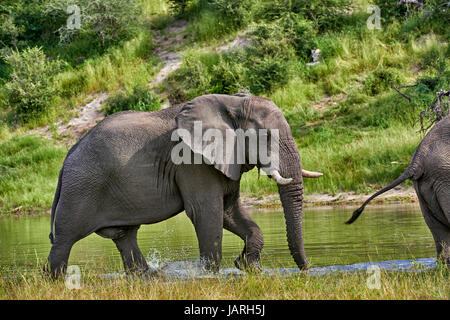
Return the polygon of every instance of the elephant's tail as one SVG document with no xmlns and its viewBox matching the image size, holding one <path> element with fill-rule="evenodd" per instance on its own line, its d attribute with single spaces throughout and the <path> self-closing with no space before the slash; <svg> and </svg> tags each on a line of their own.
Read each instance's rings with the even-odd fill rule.
<svg viewBox="0 0 450 320">
<path fill-rule="evenodd" d="M 49 235 L 49 238 L 52 245 L 54 242 L 54 230 L 53 232 L 54 227 L 54 223 L 56 210 L 59 200 L 61 191 L 62 179 L 63 168 L 62 168 L 59 173 L 57 188 L 55 194 L 52 206 L 51 213 L 51 231 Z"/>
<path fill-rule="evenodd" d="M 365 207 L 371 200 L 389 190 L 397 186 L 408 179 L 412 178 L 414 176 L 414 172 L 410 166 L 406 169 L 404 173 L 400 176 L 393 182 L 391 184 L 380 190 L 374 194 L 365 201 L 361 207 L 354 211 L 352 216 L 346 223 L 346 224 L 350 224 L 354 222 L 360 215 L 363 211 Z"/>
</svg>

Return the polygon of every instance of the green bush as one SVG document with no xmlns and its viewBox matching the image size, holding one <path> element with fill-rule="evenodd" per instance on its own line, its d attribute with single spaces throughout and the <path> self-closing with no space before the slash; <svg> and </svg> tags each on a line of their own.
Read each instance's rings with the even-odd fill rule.
<svg viewBox="0 0 450 320">
<path fill-rule="evenodd" d="M 447 69 L 447 63 L 449 56 L 450 45 L 433 45 L 421 55 L 420 64 L 421 68 L 425 69 L 432 68 L 436 73 L 438 77 L 443 77 Z"/>
<path fill-rule="evenodd" d="M 189 0 L 168 0 L 169 4 L 169 6 L 175 14 L 182 15 L 184 14 L 189 2 Z"/>
<path fill-rule="evenodd" d="M 276 34 L 271 35 L 274 40 L 278 37 L 281 37 L 287 40 L 289 44 L 293 46 L 295 49 L 297 56 L 304 60 L 304 61 L 308 60 L 309 61 L 311 57 L 311 50 L 316 49 L 314 39 L 317 33 L 315 29 L 314 23 L 308 20 L 304 19 L 301 15 L 294 13 L 289 13 L 284 15 L 278 20 L 275 23 L 281 27 L 283 31 L 283 34 Z"/>
<path fill-rule="evenodd" d="M 244 63 L 247 69 L 245 76 L 245 85 L 249 87 L 251 92 L 256 95 L 263 92 L 267 92 L 287 84 L 292 74 L 291 62 L 295 56 L 295 52 L 285 34 L 283 28 L 275 24 L 266 25 L 262 24 L 256 27 L 253 33 L 252 44 L 245 50 Z"/>
<path fill-rule="evenodd" d="M 203 94 L 209 93 L 211 88 L 211 75 L 208 67 L 207 55 L 194 52 L 190 52 L 183 57 L 183 64 L 173 75 L 169 76 L 169 79 L 174 80 L 182 84 L 182 86 L 186 92 L 188 99 L 190 99 Z"/>
<path fill-rule="evenodd" d="M 397 85 L 402 82 L 403 78 L 399 72 L 396 69 L 379 67 L 375 71 L 370 72 L 364 83 L 364 90 L 367 94 L 372 95 L 376 95 L 387 90 L 387 89 L 391 87 L 391 84 Z"/>
<path fill-rule="evenodd" d="M 247 70 L 240 61 L 239 56 L 238 58 L 239 52 L 234 54 L 223 54 L 219 56 L 219 60 L 217 64 L 213 66 L 212 71 L 212 75 L 211 84 L 212 88 L 211 93 L 235 94 L 239 92 L 245 84 L 243 77 Z"/>
<path fill-rule="evenodd" d="M 137 27 L 141 22 L 139 9 L 140 1 L 135 0 L 52 0 L 46 3 L 45 11 L 49 16 L 58 17 L 61 22 L 58 30 L 61 42 L 67 43 L 72 41 L 77 34 L 94 34 L 102 46 L 105 46 L 128 38 L 136 32 Z M 80 8 L 81 14 L 81 27 L 79 30 L 75 29 L 68 29 L 66 22 L 69 16 L 66 12 L 69 5 L 76 5 Z M 60 17 L 66 17 L 62 20 Z"/>
<path fill-rule="evenodd" d="M 297 14 L 305 19 L 315 23 L 315 28 L 322 32 L 326 30 L 336 30 L 345 27 L 345 19 L 346 13 L 351 7 L 351 0 L 275 0 L 265 2 L 255 14 L 256 17 L 270 21 L 276 20 L 289 13 Z"/>
<path fill-rule="evenodd" d="M 159 110 L 161 106 L 159 98 L 153 94 L 146 88 L 135 87 L 132 93 L 128 95 L 122 92 L 117 94 L 112 97 L 108 98 L 105 104 L 104 110 L 106 116 L 119 112 L 124 111 L 130 110 L 139 111 L 152 111 Z"/>
<path fill-rule="evenodd" d="M 225 17 L 236 27 L 240 27 L 245 26 L 251 21 L 251 17 L 252 7 L 255 1 L 249 0 L 209 0 L 209 4 L 211 9 L 216 12 L 223 17 Z"/>
<path fill-rule="evenodd" d="M 58 60 L 48 60 L 41 48 L 35 47 L 26 49 L 21 52 L 17 50 L 12 50 L 4 59 L 12 67 L 11 80 L 5 84 L 8 100 L 15 113 L 23 120 L 27 120 L 32 117 L 48 110 L 54 98 L 58 93 L 58 89 L 53 80 L 54 76 L 61 70 L 62 62 Z"/>
<path fill-rule="evenodd" d="M 406 9 L 407 9 L 405 5 L 398 6 L 396 0 L 395 2 L 390 0 L 373 0 L 373 4 L 379 7 L 381 15 L 380 14 L 381 23 L 387 23 L 385 24 L 391 23 L 394 21 L 405 17 L 406 13 Z"/>
</svg>

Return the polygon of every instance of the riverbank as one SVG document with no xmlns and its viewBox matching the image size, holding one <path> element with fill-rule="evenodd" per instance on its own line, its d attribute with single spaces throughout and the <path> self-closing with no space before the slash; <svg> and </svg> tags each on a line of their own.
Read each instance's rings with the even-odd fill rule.
<svg viewBox="0 0 450 320">
<path fill-rule="evenodd" d="M 357 194 L 353 191 L 348 192 L 340 192 L 335 194 L 323 193 L 305 194 L 303 202 L 304 207 L 318 207 L 351 206 L 359 206 L 373 194 Z M 417 203 L 418 201 L 414 188 L 410 187 L 406 188 L 399 186 L 379 196 L 371 201 L 371 205 L 395 204 L 410 203 Z M 244 207 L 253 208 L 265 209 L 274 208 L 274 209 L 281 208 L 281 204 L 278 194 L 270 194 L 258 197 L 250 196 L 244 194 L 241 196 Z"/>
<path fill-rule="evenodd" d="M 303 204 L 304 208 L 313 207 L 317 208 L 322 207 L 328 207 L 347 206 L 356 207 L 360 205 L 373 194 L 357 194 L 353 191 L 348 192 L 342 192 L 335 194 L 323 193 L 305 194 Z M 409 187 L 406 188 L 399 186 L 372 200 L 370 204 L 375 205 L 403 204 L 408 203 L 419 203 L 416 194 L 413 188 Z M 258 197 L 243 193 L 241 193 L 242 205 L 248 209 L 280 209 L 282 208 L 278 193 L 266 194 Z M 51 207 L 37 207 L 30 209 L 24 209 L 21 205 L 11 210 L 3 211 L 0 204 L 0 215 L 5 214 L 13 215 L 17 218 L 24 215 L 41 215 L 50 214 Z"/>
<path fill-rule="evenodd" d="M 373 194 L 358 194 L 353 191 L 348 192 L 340 192 L 336 194 L 324 193 L 305 194 L 303 204 L 304 208 L 314 207 L 359 206 Z M 375 205 L 401 204 L 408 203 L 419 203 L 414 189 L 415 188 L 398 186 L 372 200 L 370 204 Z M 242 204 L 248 209 L 281 209 L 281 204 L 278 193 L 267 194 L 257 197 L 250 194 L 242 193 L 241 196 Z M 21 206 L 16 207 L 12 210 L 3 211 L 0 203 L 0 214 L 10 214 L 18 217 L 22 215 L 33 215 L 50 214 L 51 207 L 37 207 L 29 209 L 25 209 Z"/>
</svg>

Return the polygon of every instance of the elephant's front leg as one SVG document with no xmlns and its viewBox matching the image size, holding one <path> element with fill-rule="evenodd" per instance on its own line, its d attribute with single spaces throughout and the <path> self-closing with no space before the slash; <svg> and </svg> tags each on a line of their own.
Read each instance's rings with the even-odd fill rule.
<svg viewBox="0 0 450 320">
<path fill-rule="evenodd" d="M 261 256 L 261 252 L 264 244 L 261 230 L 256 223 L 246 211 L 241 204 L 240 199 L 238 199 L 225 211 L 224 220 L 224 228 L 229 231 L 239 236 L 244 242 L 244 248 L 242 252 L 234 262 L 236 267 L 242 270 L 243 269 L 258 271 L 262 269 L 260 260 Z"/>
<path fill-rule="evenodd" d="M 187 201 L 187 205 L 185 207 L 187 215 L 191 220 L 194 226 L 197 236 L 200 254 L 200 260 L 202 264 L 202 267 L 209 271 L 218 272 L 222 256 L 223 215 L 223 199 L 214 199 L 214 197 L 208 199 L 204 198 L 196 199 L 193 201 Z"/>
<path fill-rule="evenodd" d="M 223 190 L 220 178 L 216 171 L 208 166 L 185 166 L 183 171 L 177 175 L 177 183 L 182 196 L 186 213 L 192 222 L 194 226 L 198 240 L 200 255 L 200 259 L 203 267 L 207 270 L 217 272 L 219 268 L 222 256 L 223 215 Z"/>
</svg>

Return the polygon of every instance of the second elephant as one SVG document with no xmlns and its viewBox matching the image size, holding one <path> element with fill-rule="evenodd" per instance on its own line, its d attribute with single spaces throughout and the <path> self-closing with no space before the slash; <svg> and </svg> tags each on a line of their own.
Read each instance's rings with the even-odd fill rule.
<svg viewBox="0 0 450 320">
<path fill-rule="evenodd" d="M 436 124 L 428 133 L 424 138 L 413 155 L 410 164 L 401 176 L 396 179 L 393 183 L 377 192 L 364 202 L 362 206 L 354 212 L 347 224 L 353 223 L 359 216 L 370 201 L 379 195 L 395 187 L 408 179 L 412 179 L 424 219 L 430 230 L 434 239 L 438 258 L 444 261 L 450 267 L 450 114 Z"/>
</svg>

